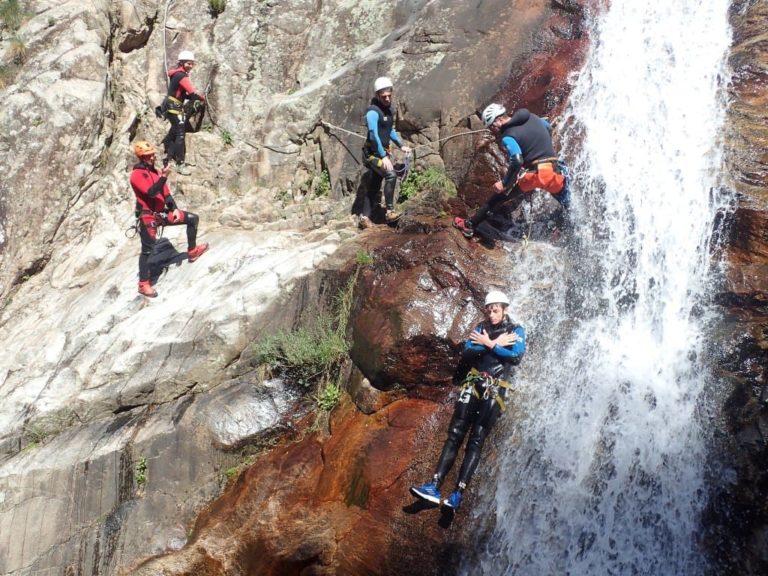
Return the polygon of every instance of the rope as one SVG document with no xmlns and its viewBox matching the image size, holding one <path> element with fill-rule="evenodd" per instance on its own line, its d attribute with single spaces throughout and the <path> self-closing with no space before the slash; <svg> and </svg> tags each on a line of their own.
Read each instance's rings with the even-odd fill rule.
<svg viewBox="0 0 768 576">
<path fill-rule="evenodd" d="M 166 34 L 167 28 L 166 26 L 168 13 L 170 9 L 170 7 L 174 0 L 167 0 L 165 7 L 165 10 L 163 22 L 163 40 L 164 62 L 166 85 L 166 92 L 169 85 L 170 80 L 168 76 L 167 53 Z"/>
<path fill-rule="evenodd" d="M 490 131 L 484 128 L 478 130 L 468 131 L 448 136 L 437 140 L 433 142 L 430 142 L 410 148 L 415 151 L 421 148 L 432 146 L 456 137 L 474 134 L 484 132 L 488 132 Z M 339 131 L 361 139 L 366 141 L 366 137 L 359 134 L 359 133 L 351 131 L 320 119 L 320 124 L 327 128 Z"/>
<path fill-rule="evenodd" d="M 401 169 L 396 168 L 394 169 L 395 173 L 399 176 L 402 181 L 406 180 L 410 170 L 414 156 L 413 152 L 409 150 L 405 155 L 405 157 L 403 165 Z"/>
</svg>

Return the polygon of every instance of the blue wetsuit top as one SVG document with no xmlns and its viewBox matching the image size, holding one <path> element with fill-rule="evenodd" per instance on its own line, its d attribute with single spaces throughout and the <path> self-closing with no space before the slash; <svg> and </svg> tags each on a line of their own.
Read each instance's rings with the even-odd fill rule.
<svg viewBox="0 0 768 576">
<path fill-rule="evenodd" d="M 386 151 L 379 135 L 378 125 L 379 123 L 379 114 L 374 110 L 369 110 L 366 114 L 366 120 L 368 132 L 368 140 L 376 145 L 376 155 L 381 158 L 386 157 Z M 397 133 L 393 127 L 390 132 L 389 137 L 400 149 L 402 146 L 401 142 Z"/>
</svg>

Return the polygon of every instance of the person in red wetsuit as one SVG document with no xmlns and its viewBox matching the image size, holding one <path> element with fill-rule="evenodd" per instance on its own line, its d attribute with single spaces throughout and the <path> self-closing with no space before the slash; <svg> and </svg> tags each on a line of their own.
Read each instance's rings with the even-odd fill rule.
<svg viewBox="0 0 768 576">
<path fill-rule="evenodd" d="M 209 247 L 207 243 L 197 244 L 196 240 L 199 217 L 195 214 L 181 210 L 177 206 L 171 194 L 167 179 L 170 169 L 166 164 L 158 170 L 155 166 L 156 150 L 152 144 L 140 140 L 134 144 L 134 152 L 140 161 L 133 167 L 130 177 L 130 182 L 136 198 L 136 211 L 139 218 L 139 233 L 141 241 L 141 251 L 139 259 L 139 277 L 138 290 L 140 294 L 149 297 L 156 297 L 157 293 L 151 285 L 150 280 L 149 259 L 157 239 L 158 227 L 183 225 L 187 225 L 188 261 L 193 262 L 201 256 Z"/>
<path fill-rule="evenodd" d="M 185 140 L 186 126 L 183 107 L 185 100 L 194 100 L 204 102 L 205 96 L 197 91 L 190 80 L 189 75 L 195 63 L 195 57 L 193 52 L 185 50 L 178 53 L 178 66 L 168 71 L 169 82 L 168 93 L 163 104 L 162 109 L 165 118 L 169 121 L 171 125 L 163 143 L 167 159 L 173 160 L 176 164 L 176 171 L 183 175 L 190 175 L 189 165 L 186 161 L 186 149 Z"/>
</svg>

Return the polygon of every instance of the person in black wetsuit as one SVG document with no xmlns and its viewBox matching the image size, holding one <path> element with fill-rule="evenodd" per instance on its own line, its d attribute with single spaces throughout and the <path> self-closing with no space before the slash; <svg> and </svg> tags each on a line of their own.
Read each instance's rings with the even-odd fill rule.
<svg viewBox="0 0 768 576">
<path fill-rule="evenodd" d="M 176 170 L 179 174 L 190 175 L 189 167 L 193 164 L 186 161 L 186 145 L 185 141 L 186 125 L 184 111 L 184 104 L 185 100 L 205 101 L 205 96 L 197 91 L 188 76 L 195 64 L 195 57 L 193 52 L 184 50 L 179 53 L 177 67 L 168 71 L 169 83 L 168 92 L 161 109 L 165 117 L 170 123 L 170 128 L 163 141 L 167 159 L 175 162 Z"/>
<path fill-rule="evenodd" d="M 389 224 L 396 222 L 400 216 L 394 209 L 394 198 L 397 176 L 390 154 L 391 142 L 406 153 L 410 151 L 409 147 L 404 145 L 394 127 L 394 113 L 392 109 L 393 85 L 389 77 L 378 77 L 373 84 L 375 93 L 366 112 L 367 137 L 363 149 L 363 163 L 370 173 L 366 175 L 368 183 L 359 220 L 360 227 L 364 229 L 372 225 L 371 215 L 374 209 L 379 203 L 381 195 L 381 184 L 384 180 L 385 221 Z"/>
<path fill-rule="evenodd" d="M 484 442 L 497 420 L 504 410 L 506 397 L 515 366 L 520 362 L 526 348 L 525 328 L 513 322 L 507 313 L 509 301 L 505 294 L 493 289 L 487 295 L 485 301 L 486 319 L 474 328 L 464 346 L 462 361 L 472 366 L 463 381 L 461 392 L 455 406 L 445 442 L 432 481 L 428 483 L 410 488 L 410 492 L 418 498 L 453 509 L 458 509 L 462 500 L 462 495 L 477 467 Z M 455 490 L 444 501 L 440 492 L 440 486 L 453 465 L 461 445 L 468 432 L 469 436 Z"/>
</svg>

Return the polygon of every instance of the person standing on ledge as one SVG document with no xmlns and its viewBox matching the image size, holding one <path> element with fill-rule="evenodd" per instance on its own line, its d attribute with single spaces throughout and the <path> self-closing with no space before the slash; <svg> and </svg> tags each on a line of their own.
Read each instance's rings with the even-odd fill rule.
<svg viewBox="0 0 768 576">
<path fill-rule="evenodd" d="M 394 209 L 394 198 L 397 176 L 390 154 L 392 142 L 406 153 L 410 152 L 410 148 L 403 145 L 401 140 L 394 127 L 394 115 L 392 107 L 393 83 L 388 77 L 378 77 L 374 83 L 374 95 L 366 113 L 367 137 L 363 149 L 363 163 L 369 172 L 368 176 L 370 185 L 366 191 L 359 223 L 362 229 L 368 228 L 372 225 L 371 216 L 374 207 L 379 205 L 382 179 L 384 182 L 385 220 L 389 224 L 396 222 L 400 216 Z"/>
<path fill-rule="evenodd" d="M 139 275 L 138 292 L 145 297 L 156 297 L 157 293 L 151 285 L 150 276 L 149 259 L 155 245 L 160 227 L 186 225 L 187 229 L 188 255 L 189 262 L 193 262 L 209 249 L 208 243 L 197 244 L 196 240 L 199 218 L 196 214 L 179 209 L 171 194 L 167 181 L 170 170 L 169 165 L 164 165 L 158 170 L 155 166 L 156 148 L 147 141 L 137 141 L 133 148 L 139 162 L 134 166 L 130 176 L 130 181 L 136 200 L 136 213 L 139 220 L 138 226 L 141 243 L 141 252 L 139 258 Z"/>
<path fill-rule="evenodd" d="M 169 131 L 163 140 L 166 158 L 175 162 L 177 173 L 184 175 L 190 175 L 189 164 L 186 160 L 186 148 L 185 139 L 186 127 L 184 113 L 184 101 L 189 100 L 195 100 L 194 104 L 205 101 L 205 96 L 197 92 L 189 78 L 189 74 L 195 64 L 195 57 L 193 52 L 184 50 L 179 53 L 177 67 L 168 71 L 169 82 L 168 93 L 160 110 L 163 115 L 170 123 Z"/>
</svg>

